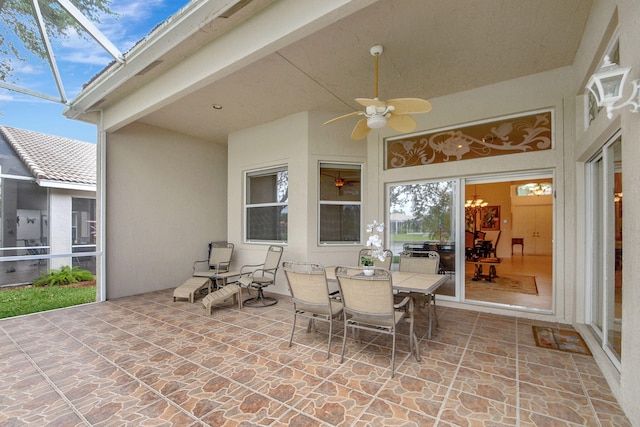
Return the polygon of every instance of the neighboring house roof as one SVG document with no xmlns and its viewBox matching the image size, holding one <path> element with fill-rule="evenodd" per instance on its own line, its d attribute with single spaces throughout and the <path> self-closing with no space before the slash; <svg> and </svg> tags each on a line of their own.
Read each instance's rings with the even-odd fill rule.
<svg viewBox="0 0 640 427">
<path fill-rule="evenodd" d="M 86 142 L 5 126 L 0 126 L 0 135 L 13 149 L 41 186 L 64 188 L 76 188 L 84 186 L 93 186 L 95 192 L 96 178 L 96 145 Z"/>
</svg>

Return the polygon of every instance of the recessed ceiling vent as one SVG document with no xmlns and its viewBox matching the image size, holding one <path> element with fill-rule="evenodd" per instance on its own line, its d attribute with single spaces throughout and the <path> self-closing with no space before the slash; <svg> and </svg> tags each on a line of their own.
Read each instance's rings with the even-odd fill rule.
<svg viewBox="0 0 640 427">
<path fill-rule="evenodd" d="M 247 5 L 253 1 L 254 0 L 239 0 L 235 5 L 231 7 L 219 16 L 221 18 L 229 18 Z"/>
</svg>

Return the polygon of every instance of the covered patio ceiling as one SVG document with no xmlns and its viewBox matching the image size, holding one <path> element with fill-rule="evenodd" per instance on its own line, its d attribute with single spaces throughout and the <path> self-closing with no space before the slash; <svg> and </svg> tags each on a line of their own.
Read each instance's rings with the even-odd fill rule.
<svg viewBox="0 0 640 427">
<path fill-rule="evenodd" d="M 592 0 L 543 0 L 531 1 L 370 0 L 350 3 L 319 29 L 276 47 L 257 60 L 238 68 L 235 72 L 210 82 L 198 90 L 157 103 L 137 117 L 138 121 L 225 145 L 229 133 L 304 111 L 320 111 L 344 114 L 359 109 L 353 98 L 374 96 L 374 61 L 368 49 L 375 44 L 384 45 L 384 52 L 380 59 L 380 98 L 416 97 L 431 99 L 511 79 L 572 65 L 592 6 Z M 95 107 L 104 108 L 118 101 L 121 97 L 179 63 L 191 51 L 224 33 L 227 29 L 216 31 L 221 24 L 214 20 L 211 25 L 189 36 L 181 47 L 155 57 L 143 79 L 130 77 L 122 81 L 118 88 L 106 93 Z M 238 14 L 237 23 L 279 2 L 265 0 L 245 1 L 244 12 Z M 224 108 L 213 117 L 211 104 L 220 104 Z M 71 111 L 67 114 L 81 119 L 82 113 Z M 486 99 L 487 103 L 499 103 L 501 99 Z M 230 20 L 223 23 L 228 27 L 235 24 Z M 150 38 L 142 43 L 153 43 L 158 41 Z"/>
</svg>

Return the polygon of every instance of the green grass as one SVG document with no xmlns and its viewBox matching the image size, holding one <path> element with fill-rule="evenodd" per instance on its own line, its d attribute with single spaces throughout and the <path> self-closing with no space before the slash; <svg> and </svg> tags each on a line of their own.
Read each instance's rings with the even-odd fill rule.
<svg viewBox="0 0 640 427">
<path fill-rule="evenodd" d="M 0 291 L 0 318 L 4 318 L 45 311 L 60 308 L 82 304 L 96 301 L 96 286 L 84 287 L 71 287 L 45 286 L 43 287 L 26 287 L 21 289 L 5 290 Z"/>
</svg>

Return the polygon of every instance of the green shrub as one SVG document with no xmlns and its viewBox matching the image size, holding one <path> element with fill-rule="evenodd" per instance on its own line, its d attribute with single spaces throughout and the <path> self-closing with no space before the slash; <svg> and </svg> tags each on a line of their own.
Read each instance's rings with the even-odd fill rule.
<svg viewBox="0 0 640 427">
<path fill-rule="evenodd" d="M 85 281 L 95 280 L 95 278 L 91 272 L 87 270 L 83 270 L 78 267 L 62 266 L 59 270 L 53 269 L 41 274 L 41 277 L 35 280 L 33 284 L 35 286 L 42 286 L 51 285 L 49 286 L 63 285 Z"/>
</svg>

